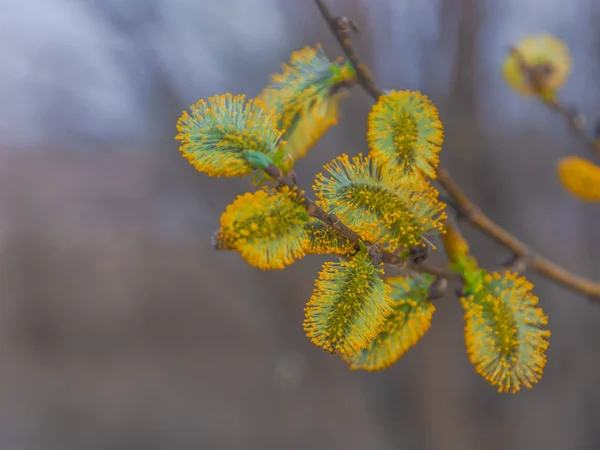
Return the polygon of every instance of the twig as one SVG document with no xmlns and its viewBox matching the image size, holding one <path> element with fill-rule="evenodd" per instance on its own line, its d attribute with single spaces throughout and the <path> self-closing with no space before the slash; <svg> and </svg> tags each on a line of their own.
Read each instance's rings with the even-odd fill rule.
<svg viewBox="0 0 600 450">
<path fill-rule="evenodd" d="M 377 88 L 368 68 L 361 62 L 356 53 L 351 42 L 350 35 L 351 31 L 359 31 L 356 23 L 344 17 L 334 17 L 323 0 L 314 0 L 322 15 L 339 44 L 356 71 L 358 82 L 369 95 L 376 100 L 383 92 Z"/>
<path fill-rule="evenodd" d="M 595 300 L 600 299 L 600 284 L 569 272 L 549 260 L 538 255 L 522 242 L 484 215 L 475 204 L 468 199 L 462 190 L 445 169 L 439 168 L 437 172 L 439 182 L 454 200 L 451 204 L 459 213 L 489 236 L 513 251 L 516 256 L 531 262 L 531 268 L 539 272 L 547 277 L 581 293 L 586 294 Z M 345 18 L 334 18 L 329 9 L 322 0 L 315 0 L 320 12 L 348 58 L 357 72 L 358 83 L 376 101 L 383 92 L 377 87 L 368 70 L 358 57 L 349 38 L 350 25 L 355 23 Z M 441 278 L 460 279 L 459 275 L 448 270 L 428 267 L 425 263 L 413 264 L 413 269 L 433 274 Z"/>
<path fill-rule="evenodd" d="M 439 183 L 454 200 L 460 214 L 490 237 L 508 248 L 518 257 L 528 261 L 530 267 L 549 278 L 583 294 L 600 298 L 600 284 L 571 273 L 547 259 L 537 254 L 525 244 L 487 217 L 466 195 L 445 169 L 438 169 L 437 174 Z"/>
<path fill-rule="evenodd" d="M 570 107 L 565 104 L 556 96 L 550 97 L 544 95 L 543 79 L 552 68 L 547 64 L 543 64 L 535 66 L 528 64 L 519 50 L 511 46 L 510 52 L 516 57 L 520 68 L 526 75 L 529 81 L 536 91 L 538 96 L 547 107 L 563 116 L 566 120 L 570 128 L 577 137 L 592 150 L 592 154 L 597 157 L 600 156 L 600 146 L 597 139 L 589 136 L 585 129 L 586 120 L 574 107 Z"/>
<path fill-rule="evenodd" d="M 404 263 L 404 259 L 380 248 L 375 244 L 364 240 L 356 233 L 346 226 L 336 215 L 328 213 L 321 208 L 313 201 L 301 191 L 295 190 L 301 197 L 304 203 L 309 216 L 319 220 L 338 231 L 344 236 L 357 244 L 362 240 L 369 249 L 369 253 L 377 259 L 381 258 L 381 262 L 396 265 L 400 265 Z M 291 189 L 296 189 L 296 183 L 290 178 L 284 175 L 280 169 L 272 163 L 264 169 L 264 172 L 281 185 L 287 186 Z"/>
<path fill-rule="evenodd" d="M 585 119 L 575 108 L 569 107 L 562 103 L 558 98 L 555 98 L 545 102 L 550 109 L 559 113 L 566 119 L 575 135 L 586 145 L 591 149 L 593 155 L 597 157 L 600 156 L 600 146 L 597 139 L 590 137 L 585 130 Z"/>
</svg>

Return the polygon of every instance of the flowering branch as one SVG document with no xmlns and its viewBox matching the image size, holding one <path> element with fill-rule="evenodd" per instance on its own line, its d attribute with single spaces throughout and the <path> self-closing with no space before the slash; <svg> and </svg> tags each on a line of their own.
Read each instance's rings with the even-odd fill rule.
<svg viewBox="0 0 600 450">
<path fill-rule="evenodd" d="M 336 215 L 328 213 L 319 206 L 301 191 L 299 191 L 306 208 L 307 214 L 341 233 L 345 237 L 358 245 L 360 241 L 364 242 L 375 265 L 382 263 L 393 265 L 402 266 L 407 262 L 410 269 L 416 272 L 430 274 L 442 279 L 447 280 L 462 281 L 462 277 L 458 274 L 447 269 L 427 264 L 425 261 L 427 255 L 419 248 L 410 248 L 409 257 L 406 261 L 399 256 L 381 249 L 378 245 L 362 239 L 359 235 L 346 226 Z M 263 171 L 279 184 L 286 186 L 292 189 L 296 188 L 296 183 L 291 177 L 285 176 L 279 168 L 273 164 L 269 164 Z"/>
<path fill-rule="evenodd" d="M 359 242 L 363 241 L 369 250 L 369 253 L 375 264 L 383 262 L 388 264 L 399 265 L 404 263 L 404 259 L 398 256 L 383 250 L 375 244 L 369 242 L 365 242 L 360 236 L 345 225 L 336 215 L 328 213 L 321 208 L 313 201 L 302 192 L 298 191 L 299 195 L 301 196 L 306 208 L 307 214 L 312 217 L 319 220 L 338 231 L 348 239 L 354 242 L 358 245 Z M 263 171 L 279 184 L 286 186 L 292 189 L 296 189 L 296 184 L 292 178 L 285 176 L 279 168 L 273 164 L 269 164 Z"/>
<path fill-rule="evenodd" d="M 467 197 L 445 168 L 438 168 L 437 175 L 439 182 L 453 201 L 449 203 L 460 214 L 486 234 L 512 251 L 516 257 L 514 267 L 523 269 L 528 266 L 547 277 L 595 300 L 600 299 L 600 284 L 571 273 L 547 259 L 538 255 L 527 246 L 507 231 L 492 221 L 471 201 Z M 350 30 L 359 31 L 354 22 L 345 17 L 334 17 L 323 0 L 314 0 L 333 34 L 356 71 L 358 84 L 376 101 L 383 92 L 376 85 L 368 69 L 360 60 L 355 51 L 350 38 Z M 588 140 L 581 126 L 566 107 L 557 101 L 548 101 L 549 106 L 567 117 L 575 130 Z M 429 268 L 428 273 L 432 273 L 440 278 L 461 279 L 459 275 L 451 271 L 435 268 Z M 423 270 L 423 264 L 412 264 L 416 270 Z M 596 149 L 596 145 L 591 140 L 590 144 Z"/>
</svg>

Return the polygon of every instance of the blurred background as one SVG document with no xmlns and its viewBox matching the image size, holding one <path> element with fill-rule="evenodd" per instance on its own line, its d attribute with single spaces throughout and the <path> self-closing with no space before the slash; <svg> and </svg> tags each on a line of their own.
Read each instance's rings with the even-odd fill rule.
<svg viewBox="0 0 600 450">
<path fill-rule="evenodd" d="M 0 0 L 0 450 L 193 449 L 221 450 L 314 449 L 341 450 L 600 449 L 600 306 L 531 273 L 553 334 L 542 383 L 516 395 L 500 395 L 473 371 L 464 350 L 462 312 L 454 295 L 438 301 L 432 327 L 419 344 L 390 369 L 379 373 L 356 372 L 308 342 L 302 330 L 303 310 L 324 257 L 308 257 L 283 271 L 263 272 L 247 266 L 237 254 L 212 251 L 210 238 L 226 205 L 249 187 L 247 179 L 211 179 L 195 171 L 177 151 L 175 123 L 182 110 L 199 99 L 228 91 L 256 96 L 293 50 L 320 42 L 331 58 L 341 53 L 311 0 Z M 573 55 L 573 73 L 560 95 L 594 121 L 600 117 L 600 4 L 595 0 L 329 0 L 333 12 L 356 19 L 362 31 L 355 44 L 383 88 L 420 89 L 437 103 L 446 129 L 443 162 L 488 215 L 543 254 L 584 275 L 600 280 L 599 207 L 581 203 L 562 190 L 555 174 L 555 162 L 566 154 L 589 155 L 561 118 L 508 89 L 500 73 L 507 47 L 526 35 L 549 32 L 566 41 Z M 323 164 L 342 152 L 366 151 L 366 116 L 373 102 L 358 88 L 345 103 L 340 122 L 296 168 L 301 185 L 308 188 Z M 465 224 L 463 229 L 484 266 L 495 269 L 511 255 Z"/>
</svg>

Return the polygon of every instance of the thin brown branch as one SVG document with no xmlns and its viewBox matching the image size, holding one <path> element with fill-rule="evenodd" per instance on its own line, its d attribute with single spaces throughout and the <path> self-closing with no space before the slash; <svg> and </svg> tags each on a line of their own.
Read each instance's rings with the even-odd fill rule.
<svg viewBox="0 0 600 450">
<path fill-rule="evenodd" d="M 551 261 L 539 255 L 526 245 L 486 216 L 466 195 L 445 169 L 439 169 L 437 179 L 440 184 L 454 200 L 459 212 L 470 222 L 486 234 L 512 251 L 518 258 L 522 258 L 528 262 L 529 267 L 547 277 L 576 291 L 600 299 L 600 284 L 569 272 Z"/>
<path fill-rule="evenodd" d="M 569 272 L 547 259 L 537 254 L 511 234 L 485 216 L 474 203 L 469 200 L 459 186 L 445 169 L 438 168 L 438 180 L 453 200 L 451 204 L 458 212 L 489 236 L 513 251 L 516 256 L 529 263 L 531 268 L 551 279 L 581 293 L 586 294 L 595 300 L 600 298 L 600 284 Z M 359 84 L 376 101 L 382 93 L 375 83 L 368 69 L 359 59 L 350 39 L 350 30 L 358 28 L 355 23 L 344 17 L 335 18 L 323 0 L 314 0 L 322 15 L 337 40 L 356 71 Z M 426 273 L 430 273 L 441 278 L 456 279 L 461 280 L 460 276 L 453 272 L 435 267 L 429 267 L 424 263 L 412 263 L 413 269 Z"/>
<path fill-rule="evenodd" d="M 310 216 L 321 221 L 339 232 L 348 239 L 354 242 L 358 245 L 360 241 L 364 242 L 376 263 L 380 258 L 383 263 L 396 265 L 400 265 L 404 263 L 404 259 L 380 248 L 375 244 L 364 240 L 356 233 L 346 226 L 336 215 L 328 213 L 321 208 L 313 201 L 301 191 L 297 190 L 301 196 L 306 207 L 307 213 Z M 290 178 L 284 175 L 280 169 L 272 163 L 263 170 L 267 174 L 279 184 L 286 186 L 292 189 L 296 189 L 296 183 Z"/>
<path fill-rule="evenodd" d="M 353 66 L 357 74 L 358 82 L 371 97 L 376 100 L 383 93 L 376 85 L 367 66 L 361 62 L 352 44 L 350 36 L 352 31 L 357 32 L 358 30 L 356 23 L 343 16 L 335 18 L 323 0 L 314 0 L 327 24 L 340 45 L 346 56 Z"/>
<path fill-rule="evenodd" d="M 528 64 L 520 51 L 512 46 L 510 52 L 517 60 L 521 71 L 526 74 L 527 78 L 536 91 L 539 98 L 548 108 L 564 117 L 573 133 L 586 145 L 591 149 L 593 156 L 600 157 L 600 149 L 599 140 L 591 136 L 587 133 L 585 128 L 586 120 L 584 116 L 578 112 L 576 108 L 570 107 L 563 103 L 558 97 L 545 95 L 544 86 L 544 78 L 553 70 L 551 65 L 546 64 L 534 65 Z"/>
<path fill-rule="evenodd" d="M 586 145 L 589 147 L 593 155 L 597 157 L 600 156 L 600 147 L 598 139 L 593 138 L 586 132 L 585 127 L 586 119 L 574 108 L 568 107 L 557 98 L 544 102 L 553 111 L 557 112 L 565 118 L 574 134 Z"/>
</svg>

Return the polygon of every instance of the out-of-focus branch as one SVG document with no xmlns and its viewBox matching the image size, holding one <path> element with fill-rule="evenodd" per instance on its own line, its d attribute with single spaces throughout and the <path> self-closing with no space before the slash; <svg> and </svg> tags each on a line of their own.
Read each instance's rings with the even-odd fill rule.
<svg viewBox="0 0 600 450">
<path fill-rule="evenodd" d="M 357 74 L 358 82 L 369 95 L 376 100 L 383 93 L 376 85 L 367 66 L 361 62 L 351 42 L 350 33 L 359 31 L 357 24 L 353 21 L 343 16 L 338 17 L 334 17 L 328 7 L 323 0 L 314 0 L 333 34 L 340 45 L 346 56 L 353 66 Z"/>
<path fill-rule="evenodd" d="M 546 71 L 550 69 L 547 65 L 541 65 L 533 66 L 527 63 L 521 53 L 513 46 L 510 50 L 511 54 L 515 56 L 522 72 L 525 73 L 529 81 L 536 91 L 538 96 L 548 108 L 564 117 L 573 133 L 586 145 L 591 149 L 593 156 L 600 157 L 600 139 L 591 136 L 587 133 L 585 128 L 586 120 L 584 116 L 578 112 L 576 108 L 570 107 L 565 104 L 556 96 L 549 97 L 544 94 L 543 83 L 543 79 L 546 75 Z"/>
<path fill-rule="evenodd" d="M 549 260 L 539 255 L 526 245 L 486 216 L 466 195 L 445 169 L 438 169 L 438 182 L 453 199 L 459 214 L 490 237 L 511 250 L 517 257 L 519 261 L 526 261 L 529 267 L 549 278 L 583 294 L 589 295 L 595 299 L 600 298 L 600 284 L 571 273 Z"/>
<path fill-rule="evenodd" d="M 453 200 L 450 204 L 460 214 L 490 237 L 511 250 L 519 260 L 519 267 L 524 269 L 527 265 L 545 276 L 595 300 L 600 299 L 600 284 L 571 273 L 547 259 L 537 254 L 507 231 L 492 221 L 480 211 L 476 204 L 470 201 L 459 186 L 445 169 L 439 167 L 437 174 L 439 183 Z M 335 17 L 331 12 L 323 0 L 314 0 L 318 7 L 323 17 L 348 58 L 356 70 L 358 82 L 369 95 L 376 101 L 383 92 L 376 85 L 368 69 L 359 59 L 353 47 L 350 37 L 350 31 L 359 29 L 354 22 L 344 17 Z M 413 268 L 438 276 L 440 278 L 461 279 L 456 273 L 445 269 L 428 267 L 427 270 L 422 270 L 425 263 L 413 264 Z"/>
</svg>

